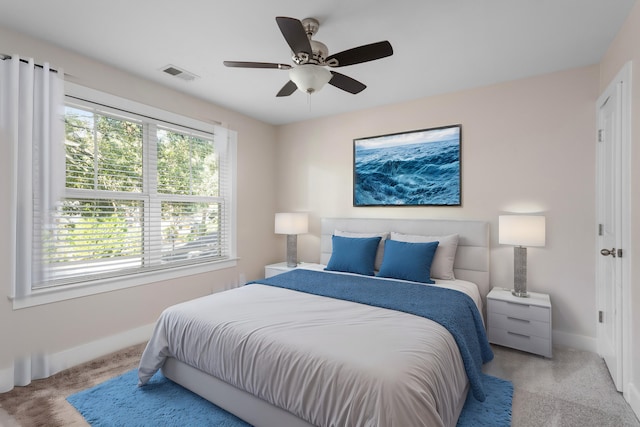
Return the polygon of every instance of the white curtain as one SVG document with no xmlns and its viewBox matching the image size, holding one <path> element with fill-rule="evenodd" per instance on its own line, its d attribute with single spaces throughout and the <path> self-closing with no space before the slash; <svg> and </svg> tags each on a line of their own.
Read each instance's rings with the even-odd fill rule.
<svg viewBox="0 0 640 427">
<path fill-rule="evenodd" d="M 64 87 L 62 70 L 50 70 L 48 62 L 37 66 L 32 59 L 21 59 L 17 54 L 0 62 L 0 127 L 8 144 L 3 151 L 11 157 L 12 170 L 11 179 L 11 223 L 16 225 L 10 236 L 13 248 L 12 296 L 18 298 L 30 295 L 33 280 L 40 280 L 42 273 L 32 257 L 32 244 L 40 241 L 38 233 L 42 233 L 47 223 L 48 214 L 63 194 L 65 174 L 64 141 Z"/>
<path fill-rule="evenodd" d="M 17 299 L 31 294 L 31 283 L 42 274 L 37 262 L 33 262 L 33 246 L 39 246 L 39 235 L 45 230 L 48 216 L 63 193 L 65 176 L 64 125 L 64 86 L 62 69 L 51 70 L 48 63 L 36 65 L 33 59 L 21 59 L 17 54 L 0 61 L 0 140 L 2 144 L 2 155 L 8 156 L 11 170 L 9 177 L 10 199 L 3 201 L 12 227 L 5 235 L 11 246 L 11 296 Z M 48 375 L 48 368 L 41 355 L 21 355 L 14 361 L 12 382 L 16 385 L 26 385 L 33 379 Z"/>
</svg>

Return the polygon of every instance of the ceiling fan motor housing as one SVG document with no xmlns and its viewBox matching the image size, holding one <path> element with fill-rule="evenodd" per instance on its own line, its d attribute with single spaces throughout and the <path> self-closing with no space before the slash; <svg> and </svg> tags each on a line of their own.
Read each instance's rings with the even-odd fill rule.
<svg viewBox="0 0 640 427">
<path fill-rule="evenodd" d="M 325 60 L 328 55 L 328 50 L 327 46 L 323 43 L 315 40 L 310 40 L 312 51 L 311 57 L 304 52 L 296 53 L 295 52 L 292 58 L 295 63 L 299 65 L 305 64 L 326 65 Z"/>
<path fill-rule="evenodd" d="M 312 36 L 316 34 L 319 28 L 319 21 L 314 18 L 304 18 L 301 22 L 305 32 L 306 33 L 310 43 L 312 51 L 310 56 L 305 52 L 293 52 L 293 60 L 297 65 L 305 64 L 326 65 L 325 60 L 328 55 L 328 47 L 323 43 L 312 39 Z"/>
</svg>

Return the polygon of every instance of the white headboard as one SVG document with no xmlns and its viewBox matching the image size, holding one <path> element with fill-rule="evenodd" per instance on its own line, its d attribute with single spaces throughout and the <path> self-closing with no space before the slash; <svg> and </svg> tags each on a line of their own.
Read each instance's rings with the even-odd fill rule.
<svg viewBox="0 0 640 427">
<path fill-rule="evenodd" d="M 451 220 L 411 219 L 384 219 L 332 218 L 323 218 L 321 224 L 321 264 L 328 264 L 332 251 L 332 236 L 335 230 L 358 232 L 389 232 L 393 231 L 405 234 L 426 235 L 433 236 L 455 234 L 459 234 L 459 241 L 454 264 L 454 273 L 456 278 L 469 281 L 477 284 L 484 300 L 490 289 L 490 246 L 489 223 L 482 221 Z"/>
</svg>

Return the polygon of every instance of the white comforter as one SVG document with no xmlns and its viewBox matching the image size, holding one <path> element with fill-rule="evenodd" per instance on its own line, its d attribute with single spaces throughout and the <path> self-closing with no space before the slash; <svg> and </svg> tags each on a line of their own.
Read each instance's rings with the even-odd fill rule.
<svg viewBox="0 0 640 427">
<path fill-rule="evenodd" d="M 162 366 L 166 357 L 173 357 L 251 393 L 318 426 L 456 426 L 460 397 L 466 392 L 467 378 L 456 343 L 447 330 L 431 320 L 400 312 L 258 284 L 254 284 L 172 306 L 162 313 L 140 362 L 139 377 L 141 386 Z M 474 294 L 475 285 L 460 281 L 452 287 L 466 286 Z"/>
</svg>

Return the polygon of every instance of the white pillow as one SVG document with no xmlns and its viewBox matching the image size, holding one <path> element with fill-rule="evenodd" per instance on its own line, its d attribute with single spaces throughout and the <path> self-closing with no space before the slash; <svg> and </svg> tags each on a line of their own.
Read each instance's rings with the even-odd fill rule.
<svg viewBox="0 0 640 427">
<path fill-rule="evenodd" d="M 388 238 L 389 234 L 388 232 L 378 233 L 366 233 L 343 231 L 339 230 L 335 230 L 333 235 L 344 237 L 356 238 L 360 238 L 381 237 L 381 239 L 377 249 L 374 267 L 375 271 L 379 271 L 382 264 L 384 248 L 384 241 Z"/>
<path fill-rule="evenodd" d="M 435 253 L 431 267 L 431 278 L 447 280 L 454 280 L 455 278 L 453 269 L 459 238 L 458 234 L 439 236 L 431 236 L 411 235 L 403 234 L 395 232 L 391 232 L 391 240 L 406 242 L 419 243 L 438 241 L 439 243 Z"/>
</svg>

